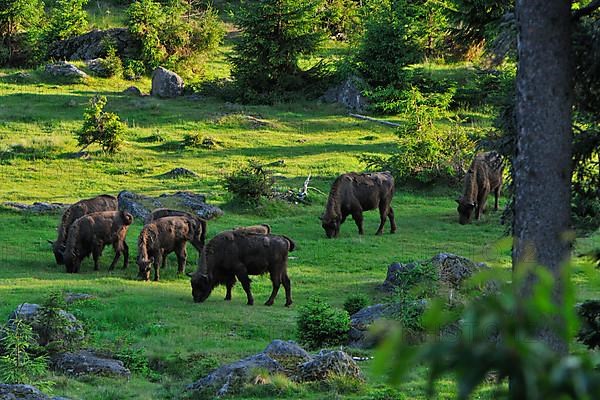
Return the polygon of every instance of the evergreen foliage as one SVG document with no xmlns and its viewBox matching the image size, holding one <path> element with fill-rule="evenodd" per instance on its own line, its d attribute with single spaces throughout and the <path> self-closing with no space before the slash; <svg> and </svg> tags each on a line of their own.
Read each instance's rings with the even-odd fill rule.
<svg viewBox="0 0 600 400">
<path fill-rule="evenodd" d="M 68 39 L 68 38 L 79 35 L 86 32 L 88 27 L 88 15 L 84 8 L 89 0 L 55 0 L 50 10 L 48 27 L 45 33 L 45 40 L 48 44 L 58 40 Z"/>
<path fill-rule="evenodd" d="M 104 111 L 107 100 L 105 96 L 99 96 L 97 95 L 90 99 L 89 105 L 84 112 L 84 121 L 83 126 L 76 134 L 79 146 L 83 146 L 83 150 L 94 143 L 100 145 L 104 153 L 112 154 L 118 151 L 122 141 L 122 137 L 126 129 L 125 125 L 116 114 Z"/>
<path fill-rule="evenodd" d="M 271 102 L 278 94 L 302 89 L 310 75 L 300 69 L 299 60 L 301 56 L 308 56 L 314 53 L 323 37 L 322 33 L 317 28 L 318 21 L 317 14 L 318 2 L 301 0 L 265 0 L 260 2 L 252 1 L 243 1 L 238 14 L 235 15 L 235 24 L 241 28 L 240 38 L 235 44 L 235 53 L 231 58 L 233 76 L 239 89 L 239 95 L 244 102 Z"/>
<path fill-rule="evenodd" d="M 300 309 L 297 320 L 298 328 L 298 334 L 300 342 L 312 349 L 319 348 L 326 346 L 333 346 L 347 343 L 347 336 L 350 329 L 350 319 L 347 311 L 334 308 L 330 305 L 319 298 L 314 297 L 309 300 L 308 304 Z"/>
</svg>

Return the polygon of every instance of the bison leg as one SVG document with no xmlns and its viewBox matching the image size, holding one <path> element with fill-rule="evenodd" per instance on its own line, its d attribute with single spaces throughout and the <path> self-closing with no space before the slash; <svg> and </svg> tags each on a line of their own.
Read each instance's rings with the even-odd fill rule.
<svg viewBox="0 0 600 400">
<path fill-rule="evenodd" d="M 286 300 L 285 306 L 288 307 L 292 304 L 291 291 L 291 283 L 286 271 L 284 271 L 283 276 L 282 282 L 285 290 Z"/>
<path fill-rule="evenodd" d="M 115 255 L 111 264 L 109 268 L 109 272 L 113 270 L 121 255 L 121 246 L 117 243 L 116 242 L 113 246 L 114 252 L 115 250 Z"/>
<path fill-rule="evenodd" d="M 163 259 L 162 254 L 161 252 L 158 252 L 158 256 L 156 257 L 155 258 L 153 262 L 154 272 L 154 281 L 159 281 L 160 275 L 160 266 Z"/>
<path fill-rule="evenodd" d="M 247 305 L 252 305 L 254 304 L 254 300 L 251 292 L 250 285 L 251 280 L 250 279 L 244 267 L 244 272 L 240 272 L 236 274 L 237 278 L 240 282 L 247 296 Z"/>
<path fill-rule="evenodd" d="M 499 185 L 494 191 L 495 201 L 494 210 L 497 211 L 499 207 L 499 194 L 500 196 L 501 185 Z"/>
<path fill-rule="evenodd" d="M 185 248 L 186 245 L 184 241 L 183 243 L 179 245 L 176 251 L 176 255 L 178 263 L 178 272 L 176 273 L 180 274 L 184 272 L 185 270 L 185 266 L 187 258 L 186 247 Z"/>
<path fill-rule="evenodd" d="M 272 272 L 271 271 L 270 276 L 272 283 L 272 292 L 269 298 L 265 303 L 266 306 L 270 306 L 273 305 L 276 296 L 280 287 L 281 283 L 281 277 L 279 273 Z"/>
<path fill-rule="evenodd" d="M 102 248 L 97 246 L 92 250 L 92 254 L 94 265 L 94 270 L 97 271 L 99 270 L 99 259 L 102 252 Z"/>
<path fill-rule="evenodd" d="M 475 210 L 476 214 L 476 220 L 480 219 L 481 215 L 485 210 L 488 193 L 487 191 L 483 191 L 483 193 L 478 198 L 478 203 Z"/>
<path fill-rule="evenodd" d="M 235 276 L 232 276 L 231 278 L 227 280 L 226 285 L 227 293 L 226 291 L 225 301 L 230 301 L 232 297 L 231 295 L 232 289 L 235 283 Z"/>
<path fill-rule="evenodd" d="M 122 242 L 123 246 L 123 252 L 124 260 L 123 269 L 127 269 L 129 260 L 129 248 L 126 242 L 124 241 Z"/>
<path fill-rule="evenodd" d="M 389 204 L 385 202 L 380 202 L 379 206 L 380 218 L 380 224 L 376 233 L 376 235 L 382 235 L 384 226 L 390 209 Z"/>
<path fill-rule="evenodd" d="M 395 221 L 395 218 L 393 209 L 390 205 L 388 211 L 388 216 L 390 223 L 391 228 L 390 233 L 392 233 L 392 234 L 396 232 L 397 228 Z"/>
<path fill-rule="evenodd" d="M 363 225 L 363 219 L 362 210 L 358 209 L 357 211 L 352 211 L 352 216 L 358 228 L 358 232 L 361 236 L 362 235 L 364 234 Z"/>
</svg>

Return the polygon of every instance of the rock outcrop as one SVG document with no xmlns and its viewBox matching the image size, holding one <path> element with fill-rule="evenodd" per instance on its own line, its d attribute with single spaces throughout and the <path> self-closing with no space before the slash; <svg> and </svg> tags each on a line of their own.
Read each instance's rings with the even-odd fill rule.
<svg viewBox="0 0 600 400">
<path fill-rule="evenodd" d="M 207 220 L 221 216 L 223 212 L 220 208 L 205 203 L 206 197 L 203 195 L 190 192 L 179 192 L 172 194 L 164 194 L 157 197 L 152 197 L 138 194 L 126 191 L 123 191 L 118 194 L 119 209 L 130 212 L 134 217 L 144 219 L 156 208 L 166 208 L 177 209 L 190 212 L 195 215 Z"/>
<path fill-rule="evenodd" d="M 177 74 L 162 67 L 157 67 L 152 74 L 152 84 L 151 95 L 162 98 L 172 98 L 180 96 L 183 94 L 184 82 L 182 78 Z"/>
<path fill-rule="evenodd" d="M 127 28 L 112 28 L 105 30 L 94 30 L 85 34 L 53 43 L 50 47 L 49 52 L 49 58 L 60 60 L 89 60 L 104 57 L 107 49 L 105 43 L 109 40 L 114 43 L 117 53 L 122 58 L 129 58 L 133 59 L 138 58 L 141 46 L 138 40 L 132 37 Z"/>
</svg>

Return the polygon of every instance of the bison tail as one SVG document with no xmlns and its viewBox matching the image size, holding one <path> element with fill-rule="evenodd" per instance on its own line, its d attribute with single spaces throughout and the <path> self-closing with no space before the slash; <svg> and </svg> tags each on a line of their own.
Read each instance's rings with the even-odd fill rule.
<svg viewBox="0 0 600 400">
<path fill-rule="evenodd" d="M 200 223 L 200 227 L 201 231 L 200 235 L 199 240 L 202 246 L 203 247 L 204 247 L 206 238 L 207 228 L 207 223 L 205 219 L 199 218 L 198 219 Z"/>
<path fill-rule="evenodd" d="M 121 216 L 123 221 L 125 225 L 131 225 L 133 222 L 133 215 L 125 211 L 121 211 Z"/>
<path fill-rule="evenodd" d="M 290 238 L 284 235 L 281 236 L 288 242 L 288 251 L 291 252 L 296 248 L 296 245 L 294 241 Z"/>
</svg>

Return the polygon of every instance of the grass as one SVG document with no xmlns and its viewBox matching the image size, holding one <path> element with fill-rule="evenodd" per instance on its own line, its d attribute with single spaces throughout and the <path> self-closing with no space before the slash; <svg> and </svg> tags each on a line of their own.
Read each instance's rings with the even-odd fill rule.
<svg viewBox="0 0 600 400">
<path fill-rule="evenodd" d="M 271 106 L 247 106 L 222 102 L 211 98 L 162 100 L 126 96 L 121 93 L 131 82 L 118 79 L 91 78 L 75 85 L 48 80 L 41 71 L 31 71 L 31 78 L 14 80 L 15 70 L 0 70 L 0 195 L 3 201 L 45 201 L 70 202 L 102 193 L 116 193 L 125 189 L 152 195 L 179 190 L 190 190 L 207 194 L 208 202 L 225 207 L 225 216 L 209 223 L 209 238 L 222 230 L 237 226 L 269 222 L 274 232 L 289 235 L 298 245 L 288 265 L 295 305 L 284 309 L 282 292 L 270 309 L 260 305 L 270 294 L 270 281 L 266 276 L 253 278 L 252 288 L 258 305 L 247 307 L 241 285 L 235 285 L 232 302 L 223 302 L 225 289 L 220 286 L 204 304 L 193 304 L 188 277 L 175 275 L 175 260 L 172 255 L 159 283 L 136 280 L 136 238 L 142 226 L 138 219 L 128 233 L 132 264 L 128 270 L 106 271 L 112 252 L 108 248 L 96 273 L 90 260 L 84 261 L 81 274 L 69 275 L 56 265 L 46 240 L 53 240 L 60 215 L 33 215 L 0 208 L 0 316 L 7 315 L 21 302 L 40 302 L 53 290 L 91 293 L 96 299 L 75 304 L 69 309 L 86 324 L 89 335 L 88 346 L 118 353 L 136 348 L 153 373 L 135 372 L 128 382 L 101 377 L 72 379 L 59 375 L 50 377 L 56 382 L 55 394 L 77 399 L 180 398 L 184 387 L 214 367 L 262 350 L 272 339 L 296 339 L 296 311 L 315 295 L 340 308 L 349 296 L 363 292 L 372 304 L 384 300 L 375 288 L 384 280 L 389 263 L 427 259 L 439 252 L 451 252 L 486 262 L 505 272 L 510 268 L 510 253 L 494 246 L 503 236 L 504 227 L 498 224 L 499 213 L 488 213 L 481 221 L 464 227 L 457 223 L 454 199 L 461 189 L 445 186 L 418 190 L 399 186 L 393 202 L 399 231 L 394 235 L 373 236 L 379 220 L 375 212 L 365 213 L 365 236 L 359 236 L 351 219 L 342 226 L 340 239 L 327 240 L 318 220 L 327 196 L 313 192 L 311 206 L 269 202 L 251 210 L 236 208 L 223 188 L 222 177 L 253 158 L 266 162 L 284 160 L 284 166 L 273 167 L 280 187 L 298 189 L 310 172 L 312 184 L 326 194 L 333 179 L 340 173 L 364 168 L 357 159 L 362 153 L 389 154 L 396 137 L 390 128 L 351 118 L 338 106 L 302 101 Z M 248 389 L 235 398 L 244 399 L 273 398 L 355 398 L 359 399 L 425 398 L 424 370 L 420 367 L 399 390 L 388 387 L 383 376 L 372 373 L 369 361 L 361 364 L 367 377 L 365 385 L 340 381 L 316 385 L 296 385 L 278 377 L 264 387 Z M 85 106 L 94 93 L 108 96 L 108 110 L 117 112 L 128 125 L 124 148 L 116 157 L 106 157 L 92 147 L 87 157 L 79 157 L 73 132 L 80 127 Z M 220 143 L 216 149 L 184 148 L 185 134 L 208 135 Z M 471 119 L 467 123 L 473 131 L 488 126 L 491 117 L 486 109 L 461 111 Z M 229 74 L 225 56 L 231 49 L 226 46 L 214 61 L 211 78 Z M 176 167 L 185 167 L 197 173 L 199 178 L 163 179 L 160 175 Z M 598 297 L 599 288 L 576 275 L 580 298 Z M 438 383 L 440 398 L 452 398 L 457 391 L 450 376 Z M 580 241 L 582 250 L 596 247 L 600 239 L 597 233 Z M 483 386 L 477 398 L 494 398 L 493 387 Z M 195 268 L 196 254 L 189 248 L 188 270 Z M 135 83 L 146 93 L 151 88 L 148 78 Z M 256 126 L 246 116 L 253 116 L 269 122 L 264 126 Z M 462 77 L 459 66 L 450 73 Z"/>
</svg>

